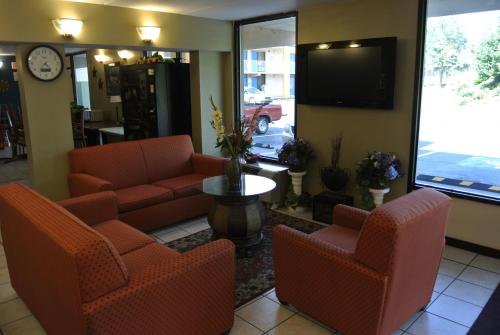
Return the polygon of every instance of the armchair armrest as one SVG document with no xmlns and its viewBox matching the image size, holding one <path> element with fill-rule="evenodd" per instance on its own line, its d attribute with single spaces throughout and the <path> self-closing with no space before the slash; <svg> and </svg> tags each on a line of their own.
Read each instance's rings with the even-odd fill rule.
<svg viewBox="0 0 500 335">
<path fill-rule="evenodd" d="M 193 167 L 195 172 L 208 176 L 215 176 L 224 174 L 224 166 L 225 160 L 224 158 L 206 155 L 194 153 L 192 156 L 192 161 Z"/>
<path fill-rule="evenodd" d="M 334 207 L 333 212 L 333 216 L 332 223 L 356 230 L 360 230 L 362 227 L 364 222 L 370 213 L 369 211 L 364 210 L 357 208 L 340 204 Z"/>
<path fill-rule="evenodd" d="M 131 275 L 129 285 L 112 292 L 90 303 L 84 305 L 84 313 L 88 322 L 88 329 L 99 329 L 100 333 L 135 334 L 162 334 L 167 328 L 169 334 L 219 334 L 230 329 L 233 323 L 235 279 L 235 248 L 233 243 L 227 240 L 218 240 L 158 264 L 148 266 L 138 273 Z"/>
<path fill-rule="evenodd" d="M 273 229 L 273 255 L 275 268 L 276 288 L 276 293 L 280 300 L 290 303 L 300 310 L 314 315 L 320 320 L 336 320 L 340 330 L 344 332 L 346 328 L 340 327 L 347 320 L 351 320 L 353 314 L 363 315 L 364 324 L 356 332 L 351 329 L 351 333 L 361 334 L 376 333 L 380 314 L 382 311 L 387 283 L 387 277 L 360 263 L 355 259 L 353 254 L 319 239 L 285 226 L 281 225 Z M 318 308 L 319 303 L 329 305 L 328 309 Z"/>
<path fill-rule="evenodd" d="M 119 218 L 118 217 L 118 209 L 116 196 L 114 192 L 108 191 L 63 200 L 56 202 L 88 225 L 93 225 L 102 222 Z"/>
<path fill-rule="evenodd" d="M 68 175 L 68 181 L 71 197 L 79 196 L 94 193 L 113 190 L 114 186 L 109 182 L 105 180 L 87 174 L 77 173 L 73 173 Z"/>
</svg>

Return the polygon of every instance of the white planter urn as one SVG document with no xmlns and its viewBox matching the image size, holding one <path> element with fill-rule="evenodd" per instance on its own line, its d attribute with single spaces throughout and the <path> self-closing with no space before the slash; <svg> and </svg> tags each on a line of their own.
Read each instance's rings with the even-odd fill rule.
<svg viewBox="0 0 500 335">
<path fill-rule="evenodd" d="M 288 173 L 291 177 L 293 189 L 295 194 L 299 196 L 300 195 L 302 194 L 302 180 L 304 175 L 306 175 L 306 171 L 298 172 L 296 172 L 288 171 Z"/>
<path fill-rule="evenodd" d="M 369 188 L 370 193 L 372 194 L 375 206 L 378 207 L 382 205 L 384 196 L 386 194 L 390 191 L 390 188 L 380 189 L 375 189 Z"/>
</svg>

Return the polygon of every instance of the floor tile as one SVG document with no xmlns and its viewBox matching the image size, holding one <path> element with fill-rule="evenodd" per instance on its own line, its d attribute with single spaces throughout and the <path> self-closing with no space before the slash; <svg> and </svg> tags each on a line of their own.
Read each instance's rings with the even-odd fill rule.
<svg viewBox="0 0 500 335">
<path fill-rule="evenodd" d="M 17 293 L 15 291 L 11 286 L 10 283 L 5 283 L 7 284 L 1 284 L 0 287 L 0 303 L 3 303 L 14 299 L 17 297 Z"/>
<path fill-rule="evenodd" d="M 235 313 L 244 320 L 250 323 L 263 331 L 267 331 L 276 326 L 293 315 L 295 314 L 288 309 L 281 306 L 277 303 L 267 298 L 262 298 L 244 307 Z"/>
<path fill-rule="evenodd" d="M 428 313 L 424 313 L 406 332 L 413 335 L 466 335 L 468 331 L 468 328 L 454 322 L 447 320 L 435 315 Z"/>
<path fill-rule="evenodd" d="M 181 225 L 180 228 L 192 234 L 205 230 L 210 228 L 209 223 L 204 220 L 202 220 L 198 219 L 198 220 Z"/>
<path fill-rule="evenodd" d="M 427 306 L 428 307 L 435 301 L 440 294 L 441 293 L 435 292 L 433 290 L 432 294 L 431 299 Z"/>
<path fill-rule="evenodd" d="M 7 263 L 5 255 L 0 255 L 0 269 L 7 268 Z"/>
<path fill-rule="evenodd" d="M 498 274 L 491 272 L 472 267 L 468 267 L 458 278 L 459 279 L 471 283 L 485 287 L 491 289 L 495 289 L 500 282 L 500 274 Z"/>
<path fill-rule="evenodd" d="M 9 283 L 10 281 L 9 273 L 7 268 L 1 268 L 0 271 L 0 285 L 2 284 Z"/>
<path fill-rule="evenodd" d="M 493 290 L 485 288 L 484 287 L 469 283 L 459 280 L 455 280 L 443 293 L 443 294 L 457 298 L 479 306 L 484 307 L 487 302 L 492 294 Z"/>
<path fill-rule="evenodd" d="M 2 330 L 4 335 L 45 335 L 45 332 L 37 320 L 32 316 L 27 317 L 9 324 L 3 327 Z"/>
<path fill-rule="evenodd" d="M 440 265 L 439 269 L 439 273 L 445 275 L 455 278 L 456 277 L 465 269 L 466 265 L 453 261 L 445 259 L 442 259 Z"/>
<path fill-rule="evenodd" d="M 439 274 L 438 273 L 433 291 L 440 293 L 448 286 L 455 279 L 453 278 L 445 275 Z"/>
<path fill-rule="evenodd" d="M 276 293 L 274 289 L 272 290 L 268 293 L 265 294 L 266 297 L 278 303 L 279 303 L 279 301 L 276 295 Z"/>
<path fill-rule="evenodd" d="M 297 314 L 288 319 L 279 325 L 268 332 L 267 334 L 272 335 L 300 335 L 304 334 L 311 335 L 330 335 L 331 331 L 310 320 L 305 318 L 301 315 Z"/>
<path fill-rule="evenodd" d="M 156 232 L 153 234 L 156 236 L 166 243 L 169 242 L 179 239 L 186 236 L 187 236 L 191 234 L 181 229 L 177 227 L 170 227 L 170 228 Z"/>
<path fill-rule="evenodd" d="M 498 259 L 481 255 L 478 255 L 472 262 L 470 265 L 479 268 L 490 271 L 495 272 L 500 274 L 500 259 Z"/>
<path fill-rule="evenodd" d="M 20 299 L 16 299 L 0 304 L 0 326 L 2 326 L 9 323 L 20 319 L 30 315 L 31 313 L 25 305 Z"/>
<path fill-rule="evenodd" d="M 465 264 L 469 264 L 477 254 L 469 251 L 446 245 L 444 249 L 443 256 L 443 257 L 447 259 Z"/>
<path fill-rule="evenodd" d="M 460 300 L 450 297 L 444 295 L 440 295 L 436 300 L 428 309 L 427 311 L 431 313 L 461 324 L 470 327 L 476 319 L 481 312 L 482 308 Z"/>
<path fill-rule="evenodd" d="M 422 314 L 424 312 L 418 312 L 415 314 L 407 320 L 404 324 L 399 327 L 400 329 L 405 330 L 409 328 Z"/>
<path fill-rule="evenodd" d="M 230 333 L 230 335 L 260 335 L 264 333 L 258 329 L 240 318 L 236 316 L 235 315 L 234 323 Z"/>
<path fill-rule="evenodd" d="M 391 335 L 400 335 L 404 334 L 404 331 L 400 330 L 398 330 L 394 331 Z"/>
</svg>

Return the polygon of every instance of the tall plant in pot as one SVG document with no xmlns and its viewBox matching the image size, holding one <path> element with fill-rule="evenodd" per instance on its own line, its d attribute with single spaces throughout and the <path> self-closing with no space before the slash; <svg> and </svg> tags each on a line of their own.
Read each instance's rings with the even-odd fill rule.
<svg viewBox="0 0 500 335">
<path fill-rule="evenodd" d="M 320 173 L 322 181 L 326 187 L 332 191 L 337 192 L 343 190 L 347 184 L 349 180 L 349 173 L 347 169 L 343 169 L 338 166 L 340 158 L 340 152 L 343 138 L 341 134 L 332 140 L 331 155 L 331 165 L 323 168 Z"/>
<path fill-rule="evenodd" d="M 287 141 L 281 149 L 277 151 L 278 155 L 278 161 L 282 164 L 287 165 L 289 170 L 288 172 L 292 179 L 293 190 L 296 195 L 300 196 L 302 193 L 302 179 L 306 172 L 307 165 L 313 156 L 314 152 L 310 144 L 302 138 L 298 138 Z"/>
<path fill-rule="evenodd" d="M 366 157 L 358 163 L 358 168 L 356 172 L 356 181 L 362 192 L 362 199 L 366 207 L 370 209 L 380 206 L 383 202 L 384 195 L 390 191 L 389 183 L 395 180 L 403 175 L 402 169 L 400 161 L 394 153 L 387 153 L 376 151 L 371 152 L 373 153 L 368 153 Z"/>
</svg>

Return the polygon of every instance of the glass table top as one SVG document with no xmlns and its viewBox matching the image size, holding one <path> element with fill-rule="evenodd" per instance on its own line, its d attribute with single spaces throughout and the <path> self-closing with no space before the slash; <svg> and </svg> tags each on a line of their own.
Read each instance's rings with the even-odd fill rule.
<svg viewBox="0 0 500 335">
<path fill-rule="evenodd" d="M 242 197 L 259 195 L 271 191 L 276 187 L 276 183 L 272 180 L 268 178 L 249 174 L 242 174 L 241 181 L 241 186 L 239 190 L 230 190 L 227 178 L 226 176 L 218 176 L 207 178 L 203 180 L 202 189 L 204 193 L 216 196 L 235 196 Z"/>
</svg>

